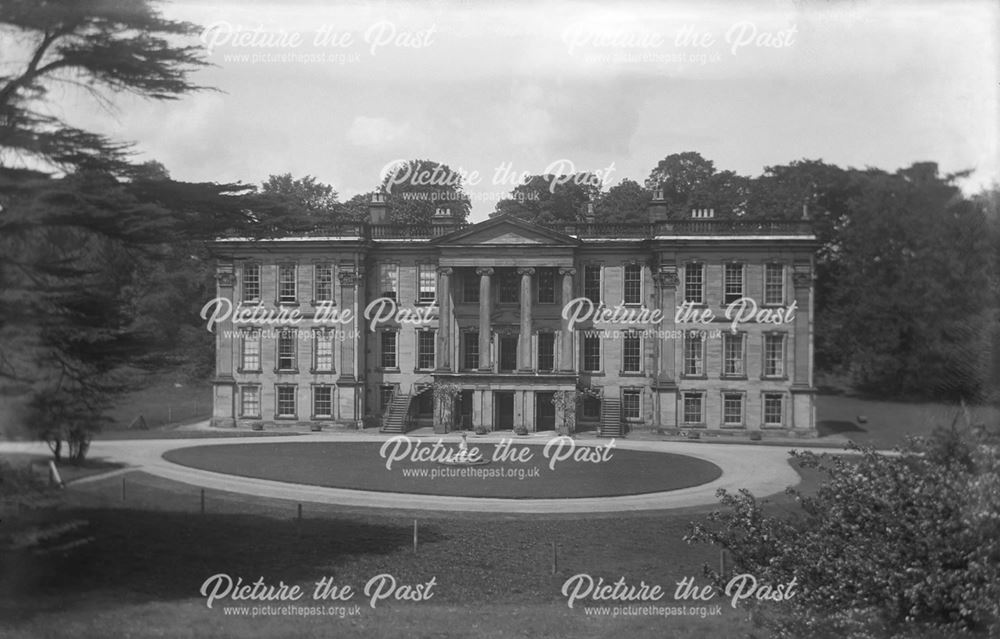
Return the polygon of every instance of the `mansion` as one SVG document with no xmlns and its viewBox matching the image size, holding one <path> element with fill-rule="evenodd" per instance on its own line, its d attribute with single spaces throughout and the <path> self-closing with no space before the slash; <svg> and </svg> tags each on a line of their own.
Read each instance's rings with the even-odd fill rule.
<svg viewBox="0 0 1000 639">
<path fill-rule="evenodd" d="M 813 370 L 813 276 L 816 239 L 807 220 L 715 219 L 712 210 L 695 210 L 684 220 L 669 216 L 661 194 L 655 192 L 646 223 L 605 223 L 592 220 L 541 226 L 506 215 L 471 225 L 460 224 L 443 205 L 427 226 L 388 224 L 384 194 L 373 195 L 368 222 L 342 227 L 335 233 L 266 239 L 226 238 L 214 241 L 218 286 L 215 321 L 216 351 L 212 424 L 218 426 L 295 423 L 379 426 L 390 433 L 431 425 L 438 432 L 467 429 L 544 431 L 565 427 L 619 437 L 631 430 L 766 430 L 807 435 L 815 434 Z"/>
</svg>

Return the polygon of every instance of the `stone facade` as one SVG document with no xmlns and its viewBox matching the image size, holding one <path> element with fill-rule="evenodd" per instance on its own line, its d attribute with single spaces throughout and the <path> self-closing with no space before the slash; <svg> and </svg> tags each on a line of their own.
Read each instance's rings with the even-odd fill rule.
<svg viewBox="0 0 1000 639">
<path fill-rule="evenodd" d="M 366 416 L 380 417 L 393 396 L 412 395 L 410 425 L 440 425 L 442 410 L 425 390 L 436 381 L 457 385 L 454 427 L 554 429 L 565 417 L 552 403 L 553 393 L 588 391 L 577 409 L 578 429 L 598 421 L 601 398 L 620 398 L 624 420 L 632 429 L 773 430 L 807 435 L 814 433 L 812 336 L 813 254 L 816 242 L 808 222 L 710 219 L 656 220 L 646 224 L 575 223 L 549 229 L 506 216 L 460 228 L 443 208 L 428 227 L 414 228 L 382 224 L 381 201 L 373 203 L 373 220 L 327 236 L 259 240 L 228 238 L 213 243 L 218 260 L 218 295 L 244 314 L 216 323 L 217 351 L 213 423 L 230 426 L 261 422 L 336 422 L 354 425 Z M 592 307 L 579 298 L 591 298 L 610 322 L 578 321 L 571 331 L 565 307 L 572 299 L 582 311 Z M 735 326 L 724 316 L 729 303 L 752 299 L 759 313 Z M 284 331 L 274 315 L 298 314 L 295 331 Z M 687 301 L 688 321 L 675 322 L 678 307 Z M 708 310 L 716 316 L 711 322 L 689 321 Z"/>
</svg>

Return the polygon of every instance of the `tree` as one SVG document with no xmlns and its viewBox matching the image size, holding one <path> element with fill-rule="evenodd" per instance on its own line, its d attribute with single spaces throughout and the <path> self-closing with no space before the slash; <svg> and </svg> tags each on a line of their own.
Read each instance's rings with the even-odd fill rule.
<svg viewBox="0 0 1000 639">
<path fill-rule="evenodd" d="M 471 202 L 463 187 L 463 176 L 448 166 L 431 160 L 411 160 L 395 164 L 383 177 L 381 188 L 387 195 L 390 222 L 417 225 L 428 225 L 439 207 L 447 207 L 451 209 L 452 216 L 460 222 L 465 222 L 471 210 Z"/>
<path fill-rule="evenodd" d="M 590 173 L 579 173 L 572 175 L 533 175 L 512 190 L 510 198 L 499 200 L 491 217 L 509 214 L 525 220 L 540 224 L 549 224 L 581 221 L 587 209 L 587 204 L 595 201 L 600 193 L 600 179 Z"/>
<path fill-rule="evenodd" d="M 779 603 L 744 601 L 741 605 L 752 606 L 756 620 L 780 637 L 821 637 L 882 638 L 968 636 L 969 631 L 995 637 L 1000 630 L 1000 443 L 997 431 L 983 428 L 959 429 L 953 425 L 926 438 L 912 440 L 901 455 L 885 455 L 865 447 L 857 457 L 792 453 L 803 467 L 820 470 L 827 479 L 813 496 L 789 488 L 801 511 L 793 517 L 776 514 L 747 491 L 718 493 L 725 510 L 712 513 L 706 521 L 694 524 L 686 540 L 690 543 L 706 543 L 730 550 L 735 564 L 725 576 L 706 567 L 706 571 L 723 589 L 732 575 L 748 573 L 764 584 L 798 583 L 793 597 Z"/>
<path fill-rule="evenodd" d="M 750 180 L 731 171 L 717 172 L 713 162 L 702 157 L 699 153 L 689 151 L 666 156 L 651 171 L 644 184 L 648 190 L 662 190 L 669 214 L 676 217 L 687 217 L 693 208 L 714 208 L 718 217 L 737 216 L 746 214 L 750 192 Z"/>
<path fill-rule="evenodd" d="M 130 92 L 155 100 L 170 100 L 201 88 L 188 79 L 191 72 L 205 65 L 200 47 L 178 45 L 178 39 L 198 32 L 194 24 L 164 19 L 148 0 L 109 2 L 102 0 L 11 0 L 0 5 L 0 28 L 8 34 L 8 44 L 25 41 L 20 64 L 11 59 L 10 71 L 0 76 L 0 163 L 9 168 L 19 164 L 22 168 L 66 171 L 78 169 L 101 170 L 127 175 L 132 167 L 128 160 L 128 145 L 99 134 L 73 127 L 44 107 L 55 83 L 82 88 L 107 106 L 106 93 Z"/>
<path fill-rule="evenodd" d="M 594 207 L 597 220 L 603 222 L 649 222 L 648 209 L 651 198 L 651 193 L 636 182 L 630 179 L 623 179 L 619 184 L 611 188 L 599 197 Z"/>
</svg>

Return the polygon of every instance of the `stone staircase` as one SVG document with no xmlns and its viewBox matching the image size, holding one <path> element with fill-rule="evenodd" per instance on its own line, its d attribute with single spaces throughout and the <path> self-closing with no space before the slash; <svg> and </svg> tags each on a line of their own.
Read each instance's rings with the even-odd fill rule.
<svg viewBox="0 0 1000 639">
<path fill-rule="evenodd" d="M 623 437 L 625 433 L 623 428 L 621 408 L 621 400 L 617 398 L 604 397 L 601 402 L 601 411 L 599 433 L 599 437 Z"/>
<path fill-rule="evenodd" d="M 412 395 L 400 393 L 395 393 L 383 416 L 383 424 L 380 432 L 392 434 L 402 434 L 406 432 L 408 425 L 408 417 Z"/>
</svg>

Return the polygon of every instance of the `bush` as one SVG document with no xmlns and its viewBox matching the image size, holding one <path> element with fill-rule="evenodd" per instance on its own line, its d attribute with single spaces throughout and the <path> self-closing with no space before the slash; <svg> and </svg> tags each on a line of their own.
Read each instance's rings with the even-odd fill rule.
<svg viewBox="0 0 1000 639">
<path fill-rule="evenodd" d="M 796 597 L 784 602 L 756 605 L 754 619 L 780 637 L 939 637 L 974 631 L 998 637 L 1000 621 L 1000 437 L 983 429 L 960 431 L 954 428 L 937 430 L 928 438 L 913 438 L 899 456 L 881 454 L 867 447 L 856 457 L 791 453 L 803 467 L 820 469 L 828 478 L 813 497 L 788 489 L 802 510 L 793 517 L 770 516 L 748 490 L 733 494 L 720 489 L 719 496 L 727 511 L 712 513 L 706 522 L 694 524 L 686 541 L 713 544 L 729 550 L 734 560 L 733 574 L 749 573 L 764 583 L 786 583 L 794 577 L 799 585 Z M 706 567 L 706 572 L 723 588 L 728 578 Z"/>
</svg>

